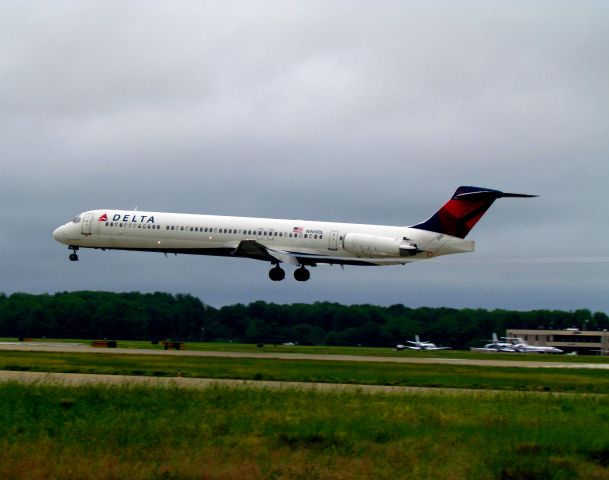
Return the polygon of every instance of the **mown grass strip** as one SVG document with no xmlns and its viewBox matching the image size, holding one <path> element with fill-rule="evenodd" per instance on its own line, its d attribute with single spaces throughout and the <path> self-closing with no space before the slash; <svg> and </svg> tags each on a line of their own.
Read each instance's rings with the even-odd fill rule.
<svg viewBox="0 0 609 480">
<path fill-rule="evenodd" d="M 409 364 L 298 360 L 208 357 L 170 357 L 159 355 L 123 355 L 106 353 L 102 354 L 0 351 L 0 370 L 12 370 L 157 376 L 167 377 L 179 376 L 200 378 L 262 380 L 407 386 L 561 392 L 609 394 L 609 376 L 605 371 L 590 369 L 530 369 L 426 364 Z"/>
<path fill-rule="evenodd" d="M 11 383 L 0 385 L 0 479 L 42 478 L 112 478 L 149 479 L 174 478 L 247 479 L 392 479 L 398 478 L 507 479 L 543 478 L 554 479 L 600 479 L 609 477 L 609 408 L 603 398 L 538 396 L 511 393 L 474 399 L 446 394 L 362 395 L 356 392 L 338 392 L 241 390 L 219 387 L 194 392 L 171 388 L 25 386 Z"/>
</svg>

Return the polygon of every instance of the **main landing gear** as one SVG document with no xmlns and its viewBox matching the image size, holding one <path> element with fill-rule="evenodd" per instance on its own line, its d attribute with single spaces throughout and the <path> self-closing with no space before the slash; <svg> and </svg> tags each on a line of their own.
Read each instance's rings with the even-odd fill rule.
<svg viewBox="0 0 609 480">
<path fill-rule="evenodd" d="M 269 272 L 269 278 L 273 281 L 282 281 L 285 277 L 285 272 L 277 263 Z M 309 280 L 310 276 L 310 272 L 303 266 L 294 271 L 294 278 L 298 281 L 303 282 Z"/>
<path fill-rule="evenodd" d="M 298 281 L 304 282 L 305 281 L 309 280 L 310 276 L 310 272 L 303 266 L 300 267 L 300 268 L 294 271 L 294 278 Z"/>
<path fill-rule="evenodd" d="M 69 254 L 69 260 L 73 262 L 79 260 L 78 256 L 76 252 L 79 248 L 80 247 L 71 246 L 67 247 L 71 250 L 73 250 L 73 253 Z"/>
<path fill-rule="evenodd" d="M 285 277 L 285 271 L 278 265 L 277 265 L 269 271 L 269 278 L 273 281 L 280 281 L 284 279 Z"/>
</svg>

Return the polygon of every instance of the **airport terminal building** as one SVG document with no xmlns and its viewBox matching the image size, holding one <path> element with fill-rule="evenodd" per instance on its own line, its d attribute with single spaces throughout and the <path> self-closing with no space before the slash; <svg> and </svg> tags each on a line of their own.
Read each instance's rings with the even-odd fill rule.
<svg viewBox="0 0 609 480">
<path fill-rule="evenodd" d="M 600 355 L 609 355 L 609 331 L 588 331 L 572 328 L 564 330 L 544 330 L 522 329 L 507 329 L 507 337 L 519 337 L 524 339 L 528 344 L 538 346 L 552 346 L 560 349 L 567 353 L 575 352 L 583 354 Z"/>
</svg>

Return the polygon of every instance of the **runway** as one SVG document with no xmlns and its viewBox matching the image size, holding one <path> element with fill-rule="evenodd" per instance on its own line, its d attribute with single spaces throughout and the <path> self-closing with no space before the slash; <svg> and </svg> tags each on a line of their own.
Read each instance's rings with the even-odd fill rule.
<svg viewBox="0 0 609 480">
<path fill-rule="evenodd" d="M 192 351 L 122 348 L 94 348 L 90 346 L 81 344 L 30 342 L 26 343 L 6 342 L 0 344 L 0 351 L 54 352 L 59 353 L 86 353 L 109 354 L 179 356 L 237 358 L 322 361 L 392 363 L 428 364 L 460 365 L 494 367 L 519 368 L 550 368 L 573 369 L 604 369 L 609 370 L 609 363 L 588 363 L 534 360 L 492 359 L 471 359 L 422 357 L 370 356 L 315 354 L 258 352 L 254 353 L 231 352 Z"/>
</svg>

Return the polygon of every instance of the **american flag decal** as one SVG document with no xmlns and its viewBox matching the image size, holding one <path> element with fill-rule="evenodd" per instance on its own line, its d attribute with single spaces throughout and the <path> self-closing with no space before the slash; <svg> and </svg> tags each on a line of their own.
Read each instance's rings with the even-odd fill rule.
<svg viewBox="0 0 609 480">
<path fill-rule="evenodd" d="M 294 227 L 293 229 L 293 233 L 303 233 L 303 227 Z"/>
</svg>

